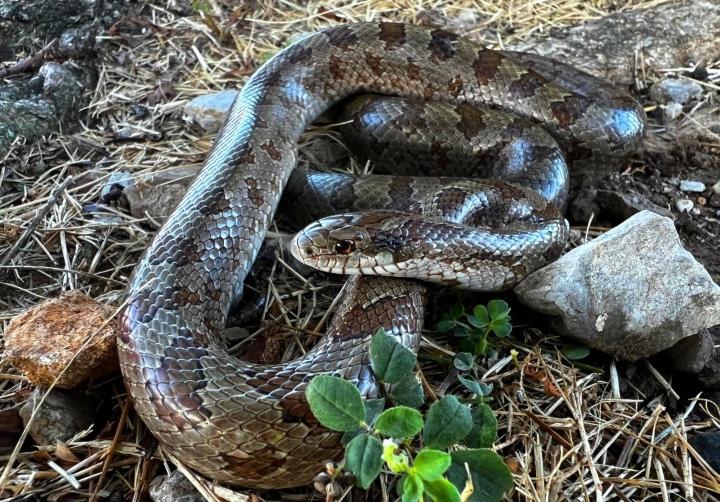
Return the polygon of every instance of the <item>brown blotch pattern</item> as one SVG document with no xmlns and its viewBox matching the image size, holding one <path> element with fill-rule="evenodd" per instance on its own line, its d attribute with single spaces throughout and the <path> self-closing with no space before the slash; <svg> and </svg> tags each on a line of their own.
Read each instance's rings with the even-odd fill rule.
<svg viewBox="0 0 720 502">
<path fill-rule="evenodd" d="M 565 247 L 564 243 L 556 242 L 549 246 L 543 254 L 543 258 L 548 262 L 551 262 L 557 259 L 562 253 Z"/>
<path fill-rule="evenodd" d="M 551 102 L 550 106 L 553 116 L 559 126 L 564 128 L 573 123 L 580 117 L 580 112 L 576 107 L 572 106 L 567 102 Z"/>
<path fill-rule="evenodd" d="M 328 66 L 329 64 L 329 71 L 336 81 L 340 81 L 344 78 L 346 71 L 346 64 L 341 57 L 333 55 L 329 59 Z M 330 83 L 329 81 L 326 85 Z"/>
<path fill-rule="evenodd" d="M 465 202 L 468 195 L 467 190 L 457 187 L 446 187 L 437 194 L 436 200 L 437 206 L 444 209 L 443 215 L 446 217 L 450 216 L 451 211 L 456 211 L 462 207 Z"/>
<path fill-rule="evenodd" d="M 536 90 L 547 85 L 547 80 L 533 70 L 529 70 L 518 79 L 513 81 L 508 88 L 508 95 L 516 99 L 521 98 L 530 98 L 534 96 Z"/>
<path fill-rule="evenodd" d="M 215 187 L 207 193 L 205 198 L 197 204 L 197 209 L 200 214 L 210 214 L 214 215 L 222 213 L 230 207 L 230 202 L 226 197 L 224 187 Z"/>
<path fill-rule="evenodd" d="M 457 98 L 463 90 L 464 82 L 462 78 L 459 75 L 452 78 L 447 84 L 448 92 L 453 98 Z"/>
<path fill-rule="evenodd" d="M 406 42 L 405 24 L 389 22 L 384 22 L 379 24 L 380 31 L 378 37 L 385 45 L 386 50 L 391 51 L 402 47 Z"/>
<path fill-rule="evenodd" d="M 260 146 L 273 160 L 278 161 L 282 160 L 282 155 L 280 151 L 276 148 L 274 143 L 272 139 L 265 143 Z"/>
<path fill-rule="evenodd" d="M 312 413 L 304 395 L 300 394 L 301 395 L 287 395 L 279 402 L 283 410 L 283 421 L 291 423 L 302 422 L 310 425 L 314 425 L 319 423 L 315 416 Z"/>
<path fill-rule="evenodd" d="M 288 57 L 288 61 L 293 64 L 297 64 L 310 61 L 313 55 L 313 51 L 311 47 L 304 46 L 300 44 L 295 44 L 288 47 L 286 51 Z"/>
<path fill-rule="evenodd" d="M 385 73 L 385 66 L 383 62 L 383 57 L 372 52 L 368 50 L 365 53 L 365 60 L 369 68 L 373 73 L 379 77 Z"/>
<path fill-rule="evenodd" d="M 412 58 L 407 58 L 407 65 L 405 71 L 406 76 L 409 80 L 416 81 L 421 81 L 422 79 L 420 72 L 420 67 L 413 62 Z"/>
<path fill-rule="evenodd" d="M 447 153 L 450 147 L 444 147 L 441 142 L 437 140 L 433 140 L 430 146 L 433 157 L 437 166 L 441 171 L 447 169 L 451 163 L 450 159 L 448 158 Z"/>
<path fill-rule="evenodd" d="M 482 112 L 477 108 L 466 103 L 460 103 L 455 110 L 460 115 L 460 120 L 458 123 L 458 130 L 463 133 L 466 139 L 471 139 L 477 136 L 482 131 L 486 129 L 486 125 L 484 121 Z"/>
<path fill-rule="evenodd" d="M 325 32 L 327 38 L 330 45 L 337 47 L 343 50 L 347 50 L 351 46 L 357 42 L 358 38 L 351 26 L 346 24 L 338 26 Z"/>
<path fill-rule="evenodd" d="M 262 205 L 264 199 L 263 195 L 258 188 L 257 180 L 250 178 L 246 180 L 248 191 L 248 199 L 253 202 L 256 206 Z"/>
<path fill-rule="evenodd" d="M 255 156 L 252 148 L 248 146 L 248 148 L 240 152 L 239 151 L 237 163 L 240 164 L 251 164 L 255 163 Z"/>
<path fill-rule="evenodd" d="M 409 185 L 400 177 L 393 177 L 388 187 L 388 191 L 392 198 L 399 206 L 406 207 L 411 207 L 414 203 L 414 199 L 415 191 L 413 187 Z"/>
<path fill-rule="evenodd" d="M 491 50 L 484 49 L 479 51 L 478 56 L 472 63 L 472 67 L 477 80 L 480 85 L 487 85 L 490 81 L 494 79 L 499 67 L 505 59 L 505 57 L 499 53 Z"/>
</svg>

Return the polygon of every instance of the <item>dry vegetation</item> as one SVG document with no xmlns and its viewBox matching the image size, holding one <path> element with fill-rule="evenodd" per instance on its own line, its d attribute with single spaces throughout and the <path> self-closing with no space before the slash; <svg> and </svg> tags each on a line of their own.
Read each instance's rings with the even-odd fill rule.
<svg viewBox="0 0 720 502">
<path fill-rule="evenodd" d="M 228 88 L 240 87 L 252 71 L 293 37 L 342 22 L 381 19 L 414 22 L 427 17 L 449 19 L 452 26 L 479 42 L 496 47 L 564 25 L 584 22 L 618 10 L 648 7 L 668 1 L 500 0 L 414 2 L 399 0 L 369 0 L 321 4 L 266 0 L 230 5 L 211 0 L 190 15 L 180 16 L 173 5 L 147 4 L 140 18 L 119 22 L 114 32 L 105 35 L 99 82 L 80 131 L 69 135 L 58 134 L 30 146 L 19 143 L 0 164 L 0 182 L 13 173 L 15 182 L 25 188 L 0 196 L 0 256 L 5 255 L 34 219 L 38 224 L 27 243 L 12 255 L 0 287 L 10 292 L 0 297 L 0 329 L 6 328 L 10 318 L 32 305 L 70 289 L 79 290 L 103 302 L 120 305 L 125 281 L 153 233 L 146 219 L 133 218 L 119 207 L 98 205 L 101 189 L 113 173 L 130 173 L 139 184 L 168 182 L 190 177 L 200 165 L 214 139 L 183 121 L 183 105 L 194 97 Z M 486 383 L 493 383 L 500 438 L 495 447 L 513 468 L 516 484 L 508 500 L 600 500 L 601 492 L 610 500 L 718 500 L 720 485 L 718 478 L 687 445 L 687 432 L 720 427 L 720 407 L 699 397 L 675 408 L 669 392 L 645 392 L 628 372 L 619 371 L 611 361 L 602 360 L 607 370 L 603 375 L 574 368 L 557 354 L 558 338 L 517 329 L 514 341 L 501 346 L 499 358 L 483 370 Z M 152 461 L 144 453 L 151 444 L 129 406 L 119 377 L 94 383 L 83 391 L 106 394 L 111 412 L 93 433 L 45 450 L 82 483 L 78 491 L 39 463 L 32 447 L 19 452 L 6 448 L 0 460 L 5 486 L 2 496 L 33 494 L 48 499 L 84 500 L 94 495 L 145 493 L 150 480 L 171 466 L 160 450 Z M 340 279 L 300 278 L 279 258 L 273 265 L 267 320 L 275 318 L 292 329 L 268 321 L 239 350 L 260 335 L 270 334 L 280 340 L 284 359 L 300 353 L 298 332 L 317 328 L 338 290 Z M 32 387 L 4 359 L 0 363 L 0 414 L 20 405 Z M 426 357 L 423 369 L 427 386 L 437 389 L 447 370 Z M 264 500 L 319 500 L 309 489 L 261 494 Z M 446 340 L 427 338 L 422 351 L 434 358 L 452 355 Z M 67 176 L 74 177 L 43 218 L 36 216 Z M 393 480 L 388 478 L 372 492 L 371 499 L 380 499 L 380 490 L 394 496 Z M 508 354 L 511 348 L 518 350 L 519 367 Z M 364 499 L 350 490 L 344 500 Z M 648 373 L 642 364 L 634 377 Z"/>
</svg>

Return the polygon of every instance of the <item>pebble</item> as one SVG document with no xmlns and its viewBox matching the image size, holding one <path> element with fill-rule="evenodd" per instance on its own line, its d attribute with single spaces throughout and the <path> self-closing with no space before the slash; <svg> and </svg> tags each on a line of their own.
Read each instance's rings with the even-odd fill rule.
<svg viewBox="0 0 720 502">
<path fill-rule="evenodd" d="M 218 133 L 226 114 L 238 93 L 236 90 L 226 90 L 217 93 L 201 96 L 193 99 L 185 105 L 184 111 L 187 116 L 209 133 Z"/>
<path fill-rule="evenodd" d="M 665 117 L 668 121 L 672 121 L 678 118 L 681 114 L 683 110 L 683 106 L 678 103 L 671 102 L 664 106 Z"/>
<path fill-rule="evenodd" d="M 720 194 L 720 181 L 716 182 L 711 188 L 712 191 L 716 194 Z"/>
<path fill-rule="evenodd" d="M 705 184 L 697 181 L 683 180 L 680 184 L 680 190 L 687 192 L 705 192 L 706 188 Z"/>
<path fill-rule="evenodd" d="M 690 212 L 693 207 L 693 203 L 691 200 L 685 199 L 680 199 L 676 201 L 676 208 L 680 213 L 685 212 Z"/>
<path fill-rule="evenodd" d="M 713 193 L 710 198 L 709 203 L 712 207 L 720 207 L 720 193 Z"/>
<path fill-rule="evenodd" d="M 703 94 L 703 87 L 699 84 L 691 80 L 670 78 L 665 78 L 655 83 L 651 88 L 650 93 L 651 99 L 661 104 L 673 102 L 680 105 L 685 104 L 694 99 L 700 99 Z"/>
</svg>

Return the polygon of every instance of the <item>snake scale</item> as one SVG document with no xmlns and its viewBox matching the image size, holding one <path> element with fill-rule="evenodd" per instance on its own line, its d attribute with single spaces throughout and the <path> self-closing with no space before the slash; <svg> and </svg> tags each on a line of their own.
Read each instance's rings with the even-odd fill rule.
<svg viewBox="0 0 720 502">
<path fill-rule="evenodd" d="M 340 437 L 318 425 L 303 395 L 309 379 L 322 372 L 349 378 L 367 397 L 379 394 L 364 352 L 368 338 L 380 325 L 410 347 L 418 348 L 426 289 L 422 283 L 394 278 L 355 276 L 347 282 L 343 299 L 324 339 L 301 359 L 273 366 L 252 365 L 227 354 L 221 334 L 230 304 L 239 291 L 255 258 L 296 161 L 298 140 L 307 125 L 329 106 L 354 93 L 374 93 L 456 105 L 471 104 L 502 111 L 543 126 L 565 152 L 573 167 L 590 161 L 611 165 L 635 148 L 643 131 L 644 112 L 630 96 L 603 85 L 569 91 L 561 85 L 575 85 L 576 75 L 563 66 L 529 55 L 500 53 L 484 49 L 446 30 L 385 22 L 335 26 L 288 46 L 254 73 L 236 99 L 197 179 L 149 246 L 129 280 L 126 305 L 119 318 L 119 353 L 124 381 L 139 416 L 162 445 L 194 470 L 220 482 L 258 488 L 279 488 L 307 484 L 320 469 L 322 461 L 340 456 Z M 516 246 L 524 243 L 522 235 L 493 258 L 512 275 Z M 553 260 L 560 250 L 552 245 L 545 260 Z M 538 252 L 533 243 L 522 252 Z M 523 235 L 532 235 L 535 229 L 531 224 Z"/>
</svg>

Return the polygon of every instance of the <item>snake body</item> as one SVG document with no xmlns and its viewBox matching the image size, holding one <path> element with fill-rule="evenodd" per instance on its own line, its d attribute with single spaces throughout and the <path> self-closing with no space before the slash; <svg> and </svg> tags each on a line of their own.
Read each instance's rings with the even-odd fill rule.
<svg viewBox="0 0 720 502">
<path fill-rule="evenodd" d="M 306 484 L 317 472 L 321 461 L 340 456 L 340 437 L 318 425 L 303 395 L 309 379 L 320 373 L 332 373 L 351 380 L 368 397 L 379 394 L 364 351 L 369 337 L 379 326 L 416 349 L 422 324 L 425 288 L 421 283 L 392 278 L 353 277 L 348 283 L 346 293 L 325 338 L 304 357 L 286 364 L 263 366 L 245 363 L 227 353 L 221 335 L 228 310 L 257 254 L 296 160 L 298 139 L 307 125 L 326 108 L 353 93 L 364 92 L 407 97 L 419 101 L 440 101 L 458 106 L 464 103 L 500 110 L 543 126 L 565 152 L 569 162 L 577 167 L 588 161 L 611 164 L 635 148 L 643 129 L 643 110 L 627 95 L 593 86 L 587 95 L 561 87 L 542 76 L 541 72 L 565 72 L 552 63 L 485 50 L 448 31 L 393 23 L 367 23 L 339 26 L 312 35 L 278 53 L 251 77 L 234 103 L 200 174 L 142 257 L 128 284 L 127 303 L 119 319 L 119 353 L 123 377 L 138 414 L 162 445 L 190 467 L 213 479 L 246 487 L 277 488 Z M 498 265 L 512 268 L 518 241 L 495 254 Z M 553 259 L 559 251 L 555 248 L 546 259 Z M 539 251 L 532 245 L 524 253 Z M 577 73 L 567 77 L 574 84 Z"/>
</svg>

